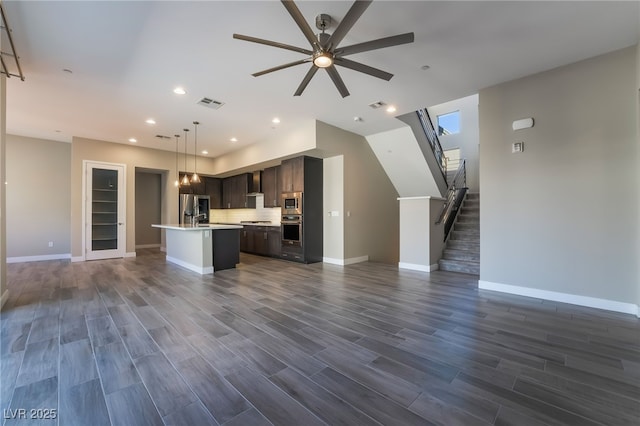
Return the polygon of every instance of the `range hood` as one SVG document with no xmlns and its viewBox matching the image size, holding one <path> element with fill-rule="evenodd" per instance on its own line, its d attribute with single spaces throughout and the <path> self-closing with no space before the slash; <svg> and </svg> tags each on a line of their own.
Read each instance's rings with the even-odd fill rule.
<svg viewBox="0 0 640 426">
<path fill-rule="evenodd" d="M 251 185 L 248 189 L 247 197 L 254 197 L 258 195 L 262 195 L 262 187 L 261 183 L 262 175 L 262 171 L 255 171 L 254 170 L 252 179 L 250 183 Z"/>
</svg>

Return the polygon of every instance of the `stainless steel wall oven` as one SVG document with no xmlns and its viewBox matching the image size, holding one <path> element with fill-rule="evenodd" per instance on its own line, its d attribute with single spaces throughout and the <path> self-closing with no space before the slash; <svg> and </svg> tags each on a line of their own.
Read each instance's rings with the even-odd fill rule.
<svg viewBox="0 0 640 426">
<path fill-rule="evenodd" d="M 303 225 L 302 215 L 282 215 L 281 226 L 282 243 L 283 247 L 302 247 Z"/>
</svg>

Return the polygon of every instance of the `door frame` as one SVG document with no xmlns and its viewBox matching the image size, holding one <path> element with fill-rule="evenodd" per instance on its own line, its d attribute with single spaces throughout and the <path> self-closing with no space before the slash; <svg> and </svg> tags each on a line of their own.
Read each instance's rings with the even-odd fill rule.
<svg viewBox="0 0 640 426">
<path fill-rule="evenodd" d="M 101 259 L 126 257 L 126 201 L 127 195 L 126 186 L 127 182 L 126 175 L 126 164 L 106 162 L 90 160 L 83 160 L 82 191 L 83 196 L 82 209 L 82 260 L 97 260 Z M 118 238 L 118 247 L 115 252 L 111 250 L 108 256 L 87 256 L 90 252 L 87 239 L 88 237 L 88 228 L 90 225 L 90 219 L 88 216 L 89 208 L 88 204 L 90 198 L 88 193 L 89 189 L 87 184 L 89 170 L 93 168 L 102 168 L 115 170 L 119 170 L 118 181 Z"/>
</svg>

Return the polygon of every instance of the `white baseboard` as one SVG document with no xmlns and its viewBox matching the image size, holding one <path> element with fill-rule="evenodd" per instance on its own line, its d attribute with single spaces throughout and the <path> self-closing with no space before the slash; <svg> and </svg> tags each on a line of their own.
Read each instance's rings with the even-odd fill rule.
<svg viewBox="0 0 640 426">
<path fill-rule="evenodd" d="M 77 262 L 81 262 L 85 261 L 85 257 L 83 256 L 77 256 L 75 257 L 71 257 L 71 261 L 72 263 Z"/>
<path fill-rule="evenodd" d="M 124 258 L 136 257 L 136 252 L 125 252 Z"/>
<path fill-rule="evenodd" d="M 584 296 L 531 288 L 484 281 L 480 280 L 478 284 L 479 289 L 489 290 L 518 295 L 583 306 L 617 312 L 635 315 L 640 317 L 640 307 L 634 304 Z"/>
<path fill-rule="evenodd" d="M 0 311 L 8 299 L 9 295 L 9 292 L 7 288 L 2 294 L 0 298 Z"/>
<path fill-rule="evenodd" d="M 166 261 L 175 264 L 184 268 L 203 275 L 206 274 L 213 274 L 214 270 L 213 266 L 209 267 L 205 267 L 203 268 L 183 261 L 166 255 Z"/>
<path fill-rule="evenodd" d="M 150 244 L 136 245 L 135 248 L 137 249 L 154 248 L 160 248 L 161 246 L 161 244 L 157 243 L 159 244 Z"/>
<path fill-rule="evenodd" d="M 63 254 L 41 255 L 34 256 L 30 256 L 8 257 L 6 258 L 7 263 L 16 263 L 31 262 L 52 260 L 71 259 L 71 256 L 68 252 Z"/>
<path fill-rule="evenodd" d="M 323 257 L 323 262 L 325 263 L 338 265 L 342 266 L 349 265 L 357 263 L 366 262 L 369 260 L 369 256 L 362 256 L 358 257 L 350 258 L 346 259 L 342 259 Z"/>
<path fill-rule="evenodd" d="M 397 266 L 401 269 L 406 269 L 424 272 L 430 272 L 436 270 L 439 268 L 438 264 L 424 265 L 420 264 L 416 264 L 403 262 L 399 262 Z"/>
</svg>

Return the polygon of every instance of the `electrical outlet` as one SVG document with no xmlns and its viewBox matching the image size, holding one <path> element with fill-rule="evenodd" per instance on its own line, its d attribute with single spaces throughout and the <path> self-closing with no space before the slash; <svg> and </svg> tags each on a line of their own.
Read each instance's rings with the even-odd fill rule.
<svg viewBox="0 0 640 426">
<path fill-rule="evenodd" d="M 48 243 L 48 247 L 50 247 L 50 248 L 54 246 L 54 242 L 53 241 L 49 241 Z"/>
</svg>

